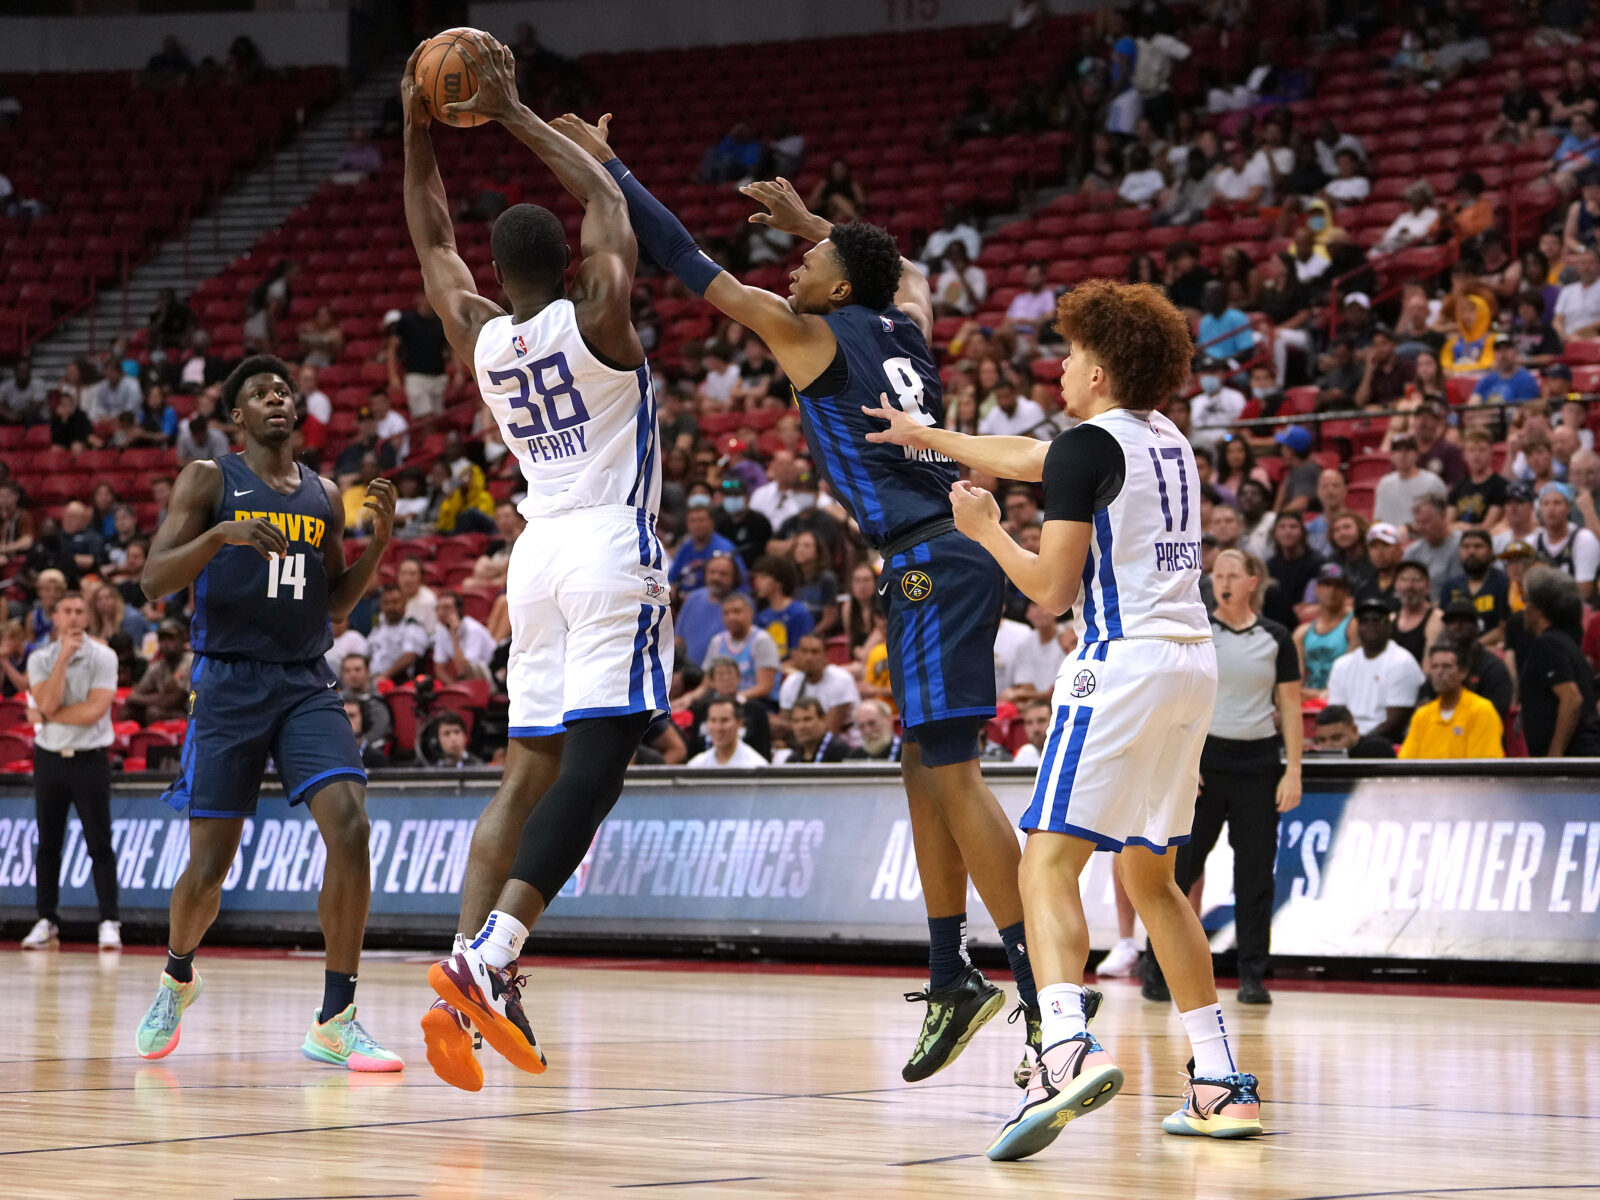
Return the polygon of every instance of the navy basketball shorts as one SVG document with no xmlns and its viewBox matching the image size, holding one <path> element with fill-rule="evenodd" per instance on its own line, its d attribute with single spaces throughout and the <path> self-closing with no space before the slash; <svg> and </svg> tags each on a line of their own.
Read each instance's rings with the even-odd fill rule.
<svg viewBox="0 0 1600 1200">
<path fill-rule="evenodd" d="M 901 716 L 904 741 L 918 744 L 923 765 L 942 766 L 977 759 L 980 753 L 979 732 L 996 711 L 994 647 L 1002 611 L 1005 579 L 1001 570 L 990 554 L 960 532 L 949 531 L 894 556 L 885 563 L 878 584 L 879 603 L 887 618 L 886 645 L 892 692 Z"/>
<path fill-rule="evenodd" d="M 307 801 L 326 785 L 345 778 L 365 782 L 366 775 L 334 675 L 325 660 L 285 663 L 195 657 L 191 677 L 190 714 L 178 778 L 162 797 L 177 811 L 188 807 L 190 817 L 230 818 L 253 815 L 270 758 L 292 805 Z"/>
</svg>

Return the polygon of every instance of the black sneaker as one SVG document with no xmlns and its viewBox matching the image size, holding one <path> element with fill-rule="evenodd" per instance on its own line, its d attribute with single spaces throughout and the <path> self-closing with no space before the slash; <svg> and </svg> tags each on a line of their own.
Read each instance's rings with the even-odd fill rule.
<svg viewBox="0 0 1600 1200">
<path fill-rule="evenodd" d="M 905 993 L 907 1002 L 926 1002 L 928 1008 L 916 1048 L 902 1071 L 902 1078 L 909 1083 L 926 1079 L 955 1061 L 975 1033 L 1003 1007 L 1006 994 L 993 984 L 974 966 L 969 966 L 952 986 L 944 989 Z"/>
<path fill-rule="evenodd" d="M 1241 980 L 1237 995 L 1238 1003 L 1252 1005 L 1269 1005 L 1273 1002 L 1271 996 L 1262 979 L 1248 978 Z"/>
<path fill-rule="evenodd" d="M 1019 1002 L 1008 1018 L 1008 1023 L 1014 1023 L 1020 1018 L 1024 1019 L 1026 1031 L 1025 1052 L 1013 1075 L 1014 1084 L 1021 1088 L 1026 1088 L 1036 1066 L 1042 1047 L 1042 1023 L 1040 1009 L 1036 1006 L 1027 1006 Z M 1086 1024 L 1092 1021 L 1103 1000 L 1103 993 L 1086 986 L 1083 991 L 1083 1004 Z"/>
<path fill-rule="evenodd" d="M 1142 963 L 1142 979 L 1141 994 L 1145 1000 L 1160 1003 L 1170 1003 L 1172 998 L 1163 973 L 1153 953 L 1145 953 Z"/>
</svg>

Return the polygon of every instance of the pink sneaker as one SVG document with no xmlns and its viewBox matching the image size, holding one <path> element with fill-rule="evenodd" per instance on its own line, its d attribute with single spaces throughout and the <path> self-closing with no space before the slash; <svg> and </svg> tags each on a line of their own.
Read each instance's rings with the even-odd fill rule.
<svg viewBox="0 0 1600 1200">
<path fill-rule="evenodd" d="M 1125 1076 L 1090 1033 L 1084 1033 L 1054 1044 L 1044 1051 L 1029 1081 L 1023 1099 L 985 1152 L 989 1160 L 1012 1161 L 1034 1155 L 1054 1141 L 1063 1127 L 1074 1118 L 1104 1106 L 1120 1090 Z"/>
<path fill-rule="evenodd" d="M 1188 1062 L 1184 1106 L 1163 1120 L 1162 1127 L 1169 1134 L 1221 1138 L 1245 1138 L 1262 1134 L 1257 1077 L 1250 1074 L 1236 1073 L 1219 1080 L 1194 1077 L 1194 1063 L 1192 1059 Z"/>
</svg>

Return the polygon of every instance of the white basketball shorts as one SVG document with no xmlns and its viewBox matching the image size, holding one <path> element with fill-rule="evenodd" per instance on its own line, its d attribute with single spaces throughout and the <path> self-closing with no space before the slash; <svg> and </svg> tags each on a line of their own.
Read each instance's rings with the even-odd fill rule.
<svg viewBox="0 0 1600 1200">
<path fill-rule="evenodd" d="M 1130 638 L 1087 644 L 1063 662 L 1052 697 L 1055 711 L 1031 802 L 1019 825 L 1025 830 L 1065 833 L 1094 842 L 1098 848 L 1115 851 L 1134 844 L 1160 852 L 1189 840 L 1198 788 L 1200 756 L 1211 720 L 1217 684 L 1214 644 L 1154 638 Z"/>
<path fill-rule="evenodd" d="M 507 680 L 511 737 L 537 737 L 562 732 L 569 720 L 667 710 L 674 648 L 669 589 L 662 548 L 655 534 L 655 516 L 631 506 L 589 507 L 529 521 L 513 548 L 508 567 L 507 602 L 512 634 Z"/>
</svg>

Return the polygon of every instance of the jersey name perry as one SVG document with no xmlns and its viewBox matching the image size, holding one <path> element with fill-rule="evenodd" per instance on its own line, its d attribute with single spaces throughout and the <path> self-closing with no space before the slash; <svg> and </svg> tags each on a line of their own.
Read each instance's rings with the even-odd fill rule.
<svg viewBox="0 0 1600 1200">
<path fill-rule="evenodd" d="M 532 435 L 525 440 L 530 457 L 535 461 L 551 462 L 589 453 L 585 429 L 580 426 L 570 430 L 564 430 L 554 434 Z"/>
<path fill-rule="evenodd" d="M 314 549 L 320 549 L 326 529 L 326 523 L 322 519 L 305 514 L 236 509 L 231 519 L 240 521 L 252 519 L 266 519 L 283 533 L 289 542 L 305 542 Z"/>
</svg>

